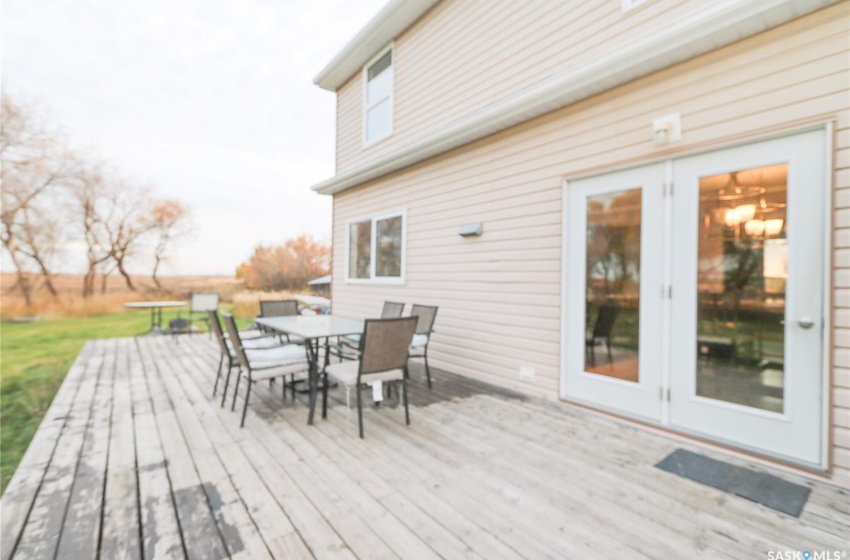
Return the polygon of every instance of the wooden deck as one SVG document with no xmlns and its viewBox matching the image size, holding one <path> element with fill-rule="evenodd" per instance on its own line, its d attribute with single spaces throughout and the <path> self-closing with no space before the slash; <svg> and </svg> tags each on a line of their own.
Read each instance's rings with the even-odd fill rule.
<svg viewBox="0 0 850 560">
<path fill-rule="evenodd" d="M 244 430 L 238 427 L 239 416 L 210 399 L 218 353 L 205 335 L 173 339 L 166 337 L 93 341 L 87 344 L 65 381 L 2 500 L 2 560 L 13 558 L 358 558 L 766 558 L 769 550 L 846 550 L 850 536 L 848 495 L 832 487 L 806 482 L 814 491 L 799 520 L 659 470 L 653 465 L 682 444 L 626 424 L 575 409 L 517 397 L 475 382 L 440 372 L 431 393 L 418 381 L 412 389 L 411 427 L 404 426 L 402 411 L 391 403 L 365 411 L 366 440 L 357 438 L 356 418 L 337 400 L 327 418 L 307 427 L 305 403 L 282 402 L 279 390 L 260 383 L 253 396 Z"/>
</svg>

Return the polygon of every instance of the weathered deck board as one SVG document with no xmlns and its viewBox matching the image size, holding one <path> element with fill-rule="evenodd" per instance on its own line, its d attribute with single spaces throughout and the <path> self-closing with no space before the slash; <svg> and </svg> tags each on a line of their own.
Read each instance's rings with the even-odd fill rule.
<svg viewBox="0 0 850 560">
<path fill-rule="evenodd" d="M 203 483 L 194 465 L 188 445 L 178 423 L 172 403 L 163 386 L 157 379 L 158 374 L 157 369 L 163 366 L 163 360 L 154 354 L 151 370 L 146 370 L 145 374 L 163 449 L 167 469 L 172 488 L 172 495 L 176 509 L 187 557 L 194 560 L 215 560 L 228 557 L 227 547 L 216 523 Z M 143 352 L 153 352 L 155 339 L 142 341 L 141 345 L 147 346 Z"/>
<path fill-rule="evenodd" d="M 103 371 L 107 369 L 105 360 L 89 360 L 73 402 L 51 458 L 46 467 L 43 482 L 34 499 L 32 509 L 22 532 L 13 558 L 38 558 L 51 557 L 55 555 L 62 531 L 68 505 L 75 481 L 83 443 L 91 415 L 91 405 L 95 390 Z M 104 347 L 104 355 L 110 351 L 112 344 Z"/>
<path fill-rule="evenodd" d="M 239 415 L 211 398 L 217 360 L 216 349 L 206 336 L 189 336 L 177 342 L 166 337 L 88 342 L 66 379 L 2 499 L 2 560 L 22 558 L 415 558 L 471 558 L 674 557 L 713 558 L 765 557 L 768 550 L 846 550 L 850 533 L 850 498 L 846 492 L 786 472 L 777 475 L 812 487 L 813 493 L 799 520 L 658 470 L 653 465 L 682 443 L 589 412 L 519 397 L 469 379 L 436 372 L 434 390 L 426 389 L 416 368 L 411 386 L 411 425 L 407 427 L 395 397 L 364 411 L 366 439 L 358 439 L 356 416 L 345 408 L 341 392 L 333 396 L 327 419 L 307 426 L 305 399 L 281 401 L 279 385 L 256 384 L 244 429 L 238 428 Z M 700 452 L 744 464 L 718 452 L 698 448 Z"/>
<path fill-rule="evenodd" d="M 106 468 L 106 480 L 102 520 L 101 556 L 112 558 L 120 558 L 136 560 L 141 558 L 141 552 L 138 491 L 135 436 L 129 366 L 132 349 L 132 339 L 118 339 L 114 367 L 112 413 L 108 464 Z"/>
<path fill-rule="evenodd" d="M 96 388 L 92 408 L 91 424 L 86 433 L 80 456 L 77 474 L 63 527 L 74 529 L 62 531 L 58 549 L 57 558 L 90 558 L 96 556 L 101 536 L 102 507 L 107 462 L 110 440 L 111 418 L 113 406 L 113 385 L 115 368 L 112 364 L 117 357 L 117 352 L 105 355 L 102 374 Z"/>
<path fill-rule="evenodd" d="M 68 417 L 90 361 L 99 360 L 99 356 L 95 357 L 96 344 L 90 341 L 84 347 L 60 388 L 3 495 L 0 504 L 3 516 L 0 537 L 0 559 L 9 560 L 16 549 L 24 526 L 27 522 L 36 496 L 41 486 L 48 467 L 53 456 L 59 437 L 67 422 Z"/>
<path fill-rule="evenodd" d="M 145 373 L 153 368 L 153 363 L 148 352 L 131 354 L 130 366 L 132 379 L 131 384 L 136 431 L 138 475 L 139 479 L 140 515 L 142 523 L 142 551 L 145 559 L 166 560 L 185 558 L 185 551 L 179 525 L 164 453 L 155 418 Z"/>
</svg>

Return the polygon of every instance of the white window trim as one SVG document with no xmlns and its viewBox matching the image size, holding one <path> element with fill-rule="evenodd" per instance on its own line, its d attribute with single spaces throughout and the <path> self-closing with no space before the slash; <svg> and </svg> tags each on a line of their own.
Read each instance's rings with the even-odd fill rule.
<svg viewBox="0 0 850 560">
<path fill-rule="evenodd" d="M 384 140 L 393 134 L 394 126 L 394 97 L 395 67 L 396 59 L 394 49 L 394 42 L 392 42 L 382 49 L 363 66 L 362 73 L 362 133 L 363 149 L 368 148 Z M 388 96 L 369 104 L 367 100 L 368 86 L 368 69 L 383 56 L 388 52 L 392 52 L 392 60 L 391 65 L 393 76 Z M 389 99 L 389 130 L 383 135 L 370 139 L 367 138 L 367 111 L 385 99 Z"/>
<path fill-rule="evenodd" d="M 364 216 L 346 221 L 345 226 L 345 282 L 352 284 L 381 284 L 402 285 L 406 284 L 406 255 L 407 233 L 407 212 L 405 208 L 372 215 Z M 376 267 L 377 245 L 376 222 L 395 217 L 402 217 L 400 277 L 382 277 L 376 276 Z M 350 240 L 351 224 L 371 221 L 370 256 L 370 278 L 350 278 Z"/>
</svg>

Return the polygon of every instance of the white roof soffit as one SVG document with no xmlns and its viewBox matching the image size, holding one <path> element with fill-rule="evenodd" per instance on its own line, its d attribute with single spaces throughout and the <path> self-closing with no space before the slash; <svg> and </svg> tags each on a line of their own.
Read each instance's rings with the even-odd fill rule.
<svg viewBox="0 0 850 560">
<path fill-rule="evenodd" d="M 689 16 L 594 58 L 574 66 L 478 110 L 398 149 L 312 186 L 312 190 L 322 194 L 331 195 L 482 138 L 654 72 L 774 27 L 837 1 L 833 0 L 721 0 L 709 2 Z"/>
<path fill-rule="evenodd" d="M 326 90 L 335 91 L 362 68 L 364 64 L 435 5 L 440 0 L 391 0 L 336 56 L 314 79 L 313 83 Z"/>
</svg>

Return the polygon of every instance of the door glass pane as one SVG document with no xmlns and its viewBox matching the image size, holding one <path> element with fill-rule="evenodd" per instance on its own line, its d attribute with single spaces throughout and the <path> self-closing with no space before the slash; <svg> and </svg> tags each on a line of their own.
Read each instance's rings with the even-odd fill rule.
<svg viewBox="0 0 850 560">
<path fill-rule="evenodd" d="M 402 216 L 389 218 L 376 221 L 376 250 L 377 254 L 376 277 L 401 277 L 402 237 Z"/>
<path fill-rule="evenodd" d="M 371 240 L 371 221 L 364 221 L 350 224 L 349 235 L 349 278 L 370 278 Z"/>
<path fill-rule="evenodd" d="M 787 278 L 787 163 L 700 177 L 697 330 L 697 395 L 775 412 L 782 412 L 784 395 L 784 335 L 785 289 Z"/>
<path fill-rule="evenodd" d="M 586 277 L 586 312 L 585 371 L 633 382 L 639 382 L 639 330 L 642 190 L 638 188 L 587 198 Z"/>
</svg>

